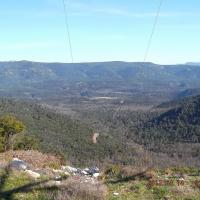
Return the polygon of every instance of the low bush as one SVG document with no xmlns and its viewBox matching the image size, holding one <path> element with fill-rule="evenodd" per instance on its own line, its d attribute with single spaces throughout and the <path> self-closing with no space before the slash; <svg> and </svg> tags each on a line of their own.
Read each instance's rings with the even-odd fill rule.
<svg viewBox="0 0 200 200">
<path fill-rule="evenodd" d="M 22 133 L 23 134 L 19 134 L 12 138 L 12 149 L 15 150 L 38 150 L 40 145 L 38 144 L 40 143 L 38 139 L 36 139 L 36 137 L 26 134 Z"/>
<path fill-rule="evenodd" d="M 0 152 L 3 152 L 5 148 L 4 141 L 4 137 L 0 136 Z"/>
<path fill-rule="evenodd" d="M 131 191 L 135 193 L 139 193 L 137 194 L 142 193 L 146 190 L 146 187 L 144 183 L 142 182 L 137 182 L 133 184 L 130 188 Z"/>
<path fill-rule="evenodd" d="M 164 199 L 165 196 L 167 195 L 168 191 L 167 187 L 163 187 L 155 186 L 151 189 L 153 189 L 153 193 L 154 197 L 155 200 L 159 200 Z"/>
<path fill-rule="evenodd" d="M 47 199 L 52 200 L 105 200 L 107 195 L 107 187 L 101 183 L 95 183 L 97 184 L 82 182 L 71 177 L 69 178 L 68 178 L 64 184 L 56 190 L 51 192 L 47 192 L 45 196 L 46 196 Z"/>
<path fill-rule="evenodd" d="M 113 165 L 106 167 L 106 169 L 104 171 L 105 178 L 121 178 L 122 174 L 121 175 L 122 167 L 119 165 Z"/>
<path fill-rule="evenodd" d="M 190 167 L 180 167 L 182 168 L 178 167 L 180 168 L 172 168 L 171 171 L 176 174 L 185 174 L 189 175 L 198 176 L 200 175 L 200 170 L 196 168 Z"/>
<path fill-rule="evenodd" d="M 195 189 L 199 189 L 200 191 L 200 180 L 196 180 L 192 182 L 192 187 Z"/>
</svg>

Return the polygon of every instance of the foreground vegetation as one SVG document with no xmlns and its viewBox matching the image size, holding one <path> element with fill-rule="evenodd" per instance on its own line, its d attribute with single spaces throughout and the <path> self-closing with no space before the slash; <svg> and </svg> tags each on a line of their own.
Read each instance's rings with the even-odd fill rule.
<svg viewBox="0 0 200 200">
<path fill-rule="evenodd" d="M 0 175 L 1 179 L 0 190 L 0 199 L 3 200 L 77 200 L 147 200 L 145 199 L 154 200 L 200 200 L 200 170 L 192 168 L 170 168 L 163 170 L 148 170 L 144 171 L 140 170 L 133 170 L 130 166 L 122 170 L 118 166 L 113 166 L 105 171 L 105 172 L 101 177 L 102 180 L 96 185 L 92 184 L 82 183 L 77 179 L 69 176 L 67 179 L 62 179 L 61 185 L 55 185 L 54 181 L 53 181 L 47 177 L 43 177 L 39 180 L 36 181 L 23 172 L 12 171 L 6 174 L 7 173 L 1 169 Z"/>
<path fill-rule="evenodd" d="M 108 199 L 111 200 L 117 199 L 122 200 L 143 200 L 148 199 L 157 200 L 161 199 L 174 200 L 200 200 L 200 170 L 189 168 L 169 168 L 164 170 L 154 170 L 148 171 L 141 173 L 136 173 L 130 176 L 122 178 L 116 178 L 106 181 L 109 189 L 109 194 Z"/>
</svg>

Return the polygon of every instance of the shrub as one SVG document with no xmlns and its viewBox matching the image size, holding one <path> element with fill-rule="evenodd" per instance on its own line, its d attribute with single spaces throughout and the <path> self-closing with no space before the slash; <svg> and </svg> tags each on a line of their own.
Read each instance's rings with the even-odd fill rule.
<svg viewBox="0 0 200 200">
<path fill-rule="evenodd" d="M 196 168 L 190 167 L 182 167 L 178 168 L 172 168 L 172 171 L 177 174 L 186 174 L 199 176 L 200 172 L 200 170 Z"/>
<path fill-rule="evenodd" d="M 32 136 L 22 133 L 23 134 L 19 134 L 15 136 L 12 140 L 12 149 L 15 150 L 38 150 L 40 145 L 39 144 L 39 140 L 37 139 L 33 136 Z"/>
<path fill-rule="evenodd" d="M 130 188 L 131 191 L 135 193 L 139 193 L 137 194 L 142 193 L 146 190 L 146 187 L 144 183 L 142 182 L 137 182 L 133 184 Z"/>
<path fill-rule="evenodd" d="M 157 200 L 164 199 L 164 198 L 167 194 L 168 191 L 166 187 L 162 187 L 156 186 L 154 187 L 153 188 L 153 192 L 155 200 Z"/>
<path fill-rule="evenodd" d="M 200 180 L 196 180 L 192 182 L 192 187 L 195 189 L 199 189 L 200 191 Z"/>
<path fill-rule="evenodd" d="M 0 117 L 0 136 L 4 138 L 4 149 L 5 151 L 9 150 L 10 146 L 10 140 L 12 135 L 18 134 L 24 131 L 26 127 L 24 125 L 21 121 L 17 120 L 14 116 L 11 116 L 7 115 L 9 116 Z"/>
<path fill-rule="evenodd" d="M 119 165 L 113 165 L 111 166 L 106 168 L 104 173 L 107 178 L 121 178 L 121 166 Z"/>
<path fill-rule="evenodd" d="M 0 136 L 0 153 L 4 151 L 5 147 L 4 141 L 5 143 L 4 137 Z"/>
</svg>

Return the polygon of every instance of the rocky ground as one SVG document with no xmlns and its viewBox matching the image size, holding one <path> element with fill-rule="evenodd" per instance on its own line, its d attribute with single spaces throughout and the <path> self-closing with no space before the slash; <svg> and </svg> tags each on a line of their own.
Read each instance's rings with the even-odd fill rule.
<svg viewBox="0 0 200 200">
<path fill-rule="evenodd" d="M 96 167 L 90 167 L 82 169 L 69 166 L 70 165 L 62 165 L 63 163 L 57 157 L 50 155 L 42 154 L 36 151 L 12 151 L 0 154 L 0 199 L 10 199 L 8 200 L 15 199 L 56 199 L 60 200 L 65 199 L 84 199 L 90 196 L 93 199 L 104 199 L 105 195 L 107 192 L 107 188 L 98 178 L 100 175 L 100 170 Z"/>
<path fill-rule="evenodd" d="M 159 199 L 166 200 L 200 200 L 200 169 L 186 168 L 174 168 L 161 170 L 151 169 L 141 169 L 129 166 L 124 168 L 120 166 L 110 166 L 101 171 L 96 167 L 89 167 L 84 169 L 76 168 L 66 164 L 66 165 L 58 158 L 54 156 L 40 153 L 35 151 L 19 151 L 15 152 L 7 152 L 3 154 L 0 154 L 0 199 L 9 200 L 78 200 L 155 200 Z"/>
</svg>

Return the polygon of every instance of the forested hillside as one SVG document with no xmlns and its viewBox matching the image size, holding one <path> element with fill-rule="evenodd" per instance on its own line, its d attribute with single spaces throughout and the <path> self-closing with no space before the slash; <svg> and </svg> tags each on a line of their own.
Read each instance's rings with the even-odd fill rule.
<svg viewBox="0 0 200 200">
<path fill-rule="evenodd" d="M 40 150 L 47 152 L 51 152 L 63 155 L 66 159 L 74 165 L 103 164 L 104 162 L 109 163 L 134 164 L 139 162 L 150 163 L 154 160 L 154 164 L 159 166 L 178 165 L 199 166 L 200 138 L 200 96 L 199 96 L 168 103 L 169 104 L 148 110 L 133 110 L 125 109 L 120 110 L 114 107 L 110 108 L 106 107 L 93 107 L 73 109 L 73 115 L 69 114 L 62 114 L 60 110 L 51 110 L 32 102 L 26 102 L 8 99 L 1 99 L 0 104 L 0 115 L 4 116 L 7 114 L 14 115 L 27 126 L 27 133 L 36 137 L 41 142 Z M 101 134 L 97 138 L 97 143 L 94 143 L 92 139 L 95 133 Z"/>
<path fill-rule="evenodd" d="M 200 95 L 200 88 L 195 88 L 193 89 L 188 89 L 180 92 L 177 96 L 177 98 L 180 98 L 178 99 L 187 97 L 191 96 L 195 96 Z"/>
<path fill-rule="evenodd" d="M 156 152 L 163 152 L 172 155 L 176 153 L 180 156 L 186 159 L 190 156 L 197 158 L 199 156 L 200 148 L 200 96 L 196 96 L 177 101 L 172 102 L 161 105 L 159 108 L 168 108 L 168 111 L 163 111 L 158 115 L 153 117 L 142 124 L 132 128 L 131 130 L 135 132 L 134 138 L 137 142 L 146 146 L 146 148 Z"/>
<path fill-rule="evenodd" d="M 60 154 L 64 156 L 66 160 L 76 165 L 82 165 L 90 163 L 93 164 L 97 163 L 97 161 L 107 159 L 114 159 L 120 158 L 124 154 L 125 146 L 121 141 L 111 135 L 101 134 L 99 138 L 97 144 L 93 144 L 92 138 L 94 131 L 90 126 L 78 120 L 73 120 L 68 116 L 56 113 L 33 103 L 29 103 L 5 99 L 0 99 L 0 116 L 7 115 L 7 114 L 16 116 L 19 119 L 27 126 L 27 133 L 36 136 L 41 142 L 41 150 Z"/>
<path fill-rule="evenodd" d="M 19 83 L 26 81 L 30 83 L 53 80 L 76 81 L 88 81 L 86 82 L 95 81 L 139 81 L 140 84 L 143 84 L 148 81 L 153 81 L 162 83 L 171 84 L 187 84 L 194 84 L 199 83 L 198 76 L 200 73 L 200 69 L 198 66 L 190 65 L 158 65 L 153 63 L 125 62 L 114 62 L 80 63 L 71 64 L 63 63 L 44 63 L 24 61 L 17 62 L 0 62 L 0 72 L 1 82 L 8 83 L 12 82 Z"/>
</svg>

